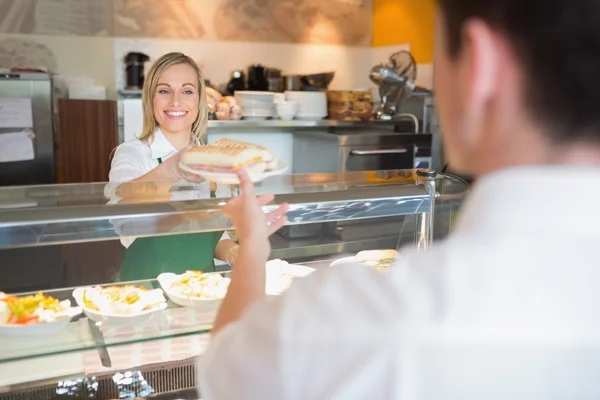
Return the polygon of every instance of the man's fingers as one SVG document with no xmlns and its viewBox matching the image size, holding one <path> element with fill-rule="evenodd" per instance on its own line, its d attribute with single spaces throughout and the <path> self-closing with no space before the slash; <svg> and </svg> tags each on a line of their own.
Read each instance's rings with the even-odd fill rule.
<svg viewBox="0 0 600 400">
<path fill-rule="evenodd" d="M 273 201 L 273 200 L 275 196 L 272 194 L 265 194 L 258 197 L 258 203 L 259 201 L 260 205 L 264 205 L 268 204 Z"/>
<path fill-rule="evenodd" d="M 286 214 L 287 210 L 288 210 L 288 206 L 287 204 L 283 204 L 274 210 L 271 211 L 266 214 L 266 218 L 269 223 L 273 220 L 277 219 Z"/>
<path fill-rule="evenodd" d="M 241 169 L 241 170 L 237 171 L 237 174 L 240 182 L 241 194 L 243 196 L 248 196 L 253 197 L 255 196 L 253 183 L 251 181 L 249 176 L 245 170 Z"/>
<path fill-rule="evenodd" d="M 269 236 L 270 236 L 281 228 L 286 223 L 287 219 L 286 215 L 281 215 L 280 217 L 270 223 L 267 228 L 267 232 Z"/>
</svg>

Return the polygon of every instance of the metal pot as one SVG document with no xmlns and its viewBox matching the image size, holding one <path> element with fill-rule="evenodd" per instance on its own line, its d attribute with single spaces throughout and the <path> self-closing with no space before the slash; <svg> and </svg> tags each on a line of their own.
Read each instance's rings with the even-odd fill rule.
<svg viewBox="0 0 600 400">
<path fill-rule="evenodd" d="M 287 75 L 289 76 L 284 76 L 284 87 L 286 91 L 298 91 L 301 89 L 302 85 L 302 76 L 300 75 Z"/>
</svg>

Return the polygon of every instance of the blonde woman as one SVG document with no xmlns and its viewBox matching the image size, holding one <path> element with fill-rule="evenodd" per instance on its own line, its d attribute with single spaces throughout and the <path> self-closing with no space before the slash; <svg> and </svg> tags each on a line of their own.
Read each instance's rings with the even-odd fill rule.
<svg viewBox="0 0 600 400">
<path fill-rule="evenodd" d="M 204 81 L 197 65 L 191 58 L 181 53 L 168 53 L 159 58 L 149 71 L 145 80 L 142 97 L 144 120 L 142 135 L 138 139 L 125 142 L 118 147 L 113 158 L 109 178 L 110 182 L 177 182 L 180 178 L 177 169 L 180 151 L 192 144 L 202 144 L 207 126 L 208 115 Z M 237 248 L 236 244 L 223 231 L 210 233 L 188 234 L 121 240 L 127 249 L 124 261 L 118 275 L 118 280 L 125 281 L 154 278 L 162 272 L 180 273 L 190 269 L 214 272 L 214 258 L 231 262 Z"/>
</svg>

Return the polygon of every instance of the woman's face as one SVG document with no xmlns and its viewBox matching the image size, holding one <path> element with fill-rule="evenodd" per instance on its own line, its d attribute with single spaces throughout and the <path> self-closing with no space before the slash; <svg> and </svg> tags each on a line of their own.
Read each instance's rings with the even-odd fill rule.
<svg viewBox="0 0 600 400">
<path fill-rule="evenodd" d="M 166 134 L 177 134 L 183 132 L 190 133 L 192 125 L 198 116 L 199 98 L 198 78 L 194 69 L 189 64 L 178 64 L 167 68 L 160 78 L 153 99 L 154 116 L 162 132 Z"/>
</svg>

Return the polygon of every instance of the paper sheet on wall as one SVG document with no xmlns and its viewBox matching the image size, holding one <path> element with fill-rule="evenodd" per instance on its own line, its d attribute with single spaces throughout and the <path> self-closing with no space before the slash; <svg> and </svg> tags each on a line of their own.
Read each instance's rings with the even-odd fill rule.
<svg viewBox="0 0 600 400">
<path fill-rule="evenodd" d="M 33 128 L 33 123 L 32 104 L 30 98 L 0 98 L 0 128 Z"/>
<path fill-rule="evenodd" d="M 30 133 L 26 132 L 13 132 L 9 133 L 0 133 L 0 163 L 5 162 L 11 162 L 31 160 L 35 159 L 33 143 Z"/>
</svg>

